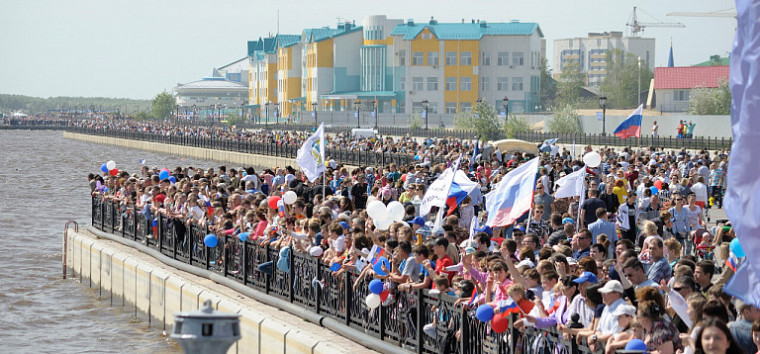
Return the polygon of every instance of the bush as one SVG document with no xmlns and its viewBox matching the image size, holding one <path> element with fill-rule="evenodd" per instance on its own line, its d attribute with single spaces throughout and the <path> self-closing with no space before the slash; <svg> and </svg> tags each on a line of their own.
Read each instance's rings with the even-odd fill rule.
<svg viewBox="0 0 760 354">
<path fill-rule="evenodd" d="M 691 89 L 688 110 L 689 114 L 698 115 L 730 115 L 731 95 L 730 89 L 726 80 L 721 80 L 718 88 L 696 88 L 692 90 Z"/>
<path fill-rule="evenodd" d="M 505 132 L 507 138 L 511 139 L 516 138 L 517 134 L 522 133 L 526 133 L 531 132 L 531 129 L 525 118 L 517 116 L 518 117 L 510 117 L 504 124 L 503 128 Z"/>
<path fill-rule="evenodd" d="M 498 136 L 500 129 L 500 119 L 497 115 L 494 106 L 491 105 L 484 101 L 480 101 L 471 111 L 461 112 L 454 117 L 454 123 L 455 127 L 465 130 L 473 130 L 480 136 L 489 139 L 494 139 Z"/>
<path fill-rule="evenodd" d="M 584 133 L 583 124 L 574 107 L 570 105 L 565 105 L 557 108 L 551 117 L 548 122 L 548 131 L 554 133 L 573 133 L 580 134 Z"/>
<path fill-rule="evenodd" d="M 421 115 L 419 112 L 415 112 L 410 115 L 409 120 L 409 126 L 410 130 L 417 130 L 422 128 L 424 123 Z"/>
</svg>

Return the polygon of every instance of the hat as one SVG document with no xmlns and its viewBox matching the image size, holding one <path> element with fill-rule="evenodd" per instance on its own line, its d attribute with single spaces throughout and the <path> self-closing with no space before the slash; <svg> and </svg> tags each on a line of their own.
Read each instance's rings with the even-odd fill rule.
<svg viewBox="0 0 760 354">
<path fill-rule="evenodd" d="M 309 249 L 309 254 L 314 257 L 318 257 L 322 256 L 323 252 L 323 250 L 321 247 L 317 246 L 314 246 Z"/>
<path fill-rule="evenodd" d="M 562 221 L 562 223 L 563 225 L 569 223 L 574 225 L 574 221 L 573 219 L 569 217 L 565 217 Z"/>
<path fill-rule="evenodd" d="M 423 217 L 419 216 L 417 216 L 412 220 L 407 223 L 412 224 L 416 224 L 420 226 L 424 226 L 425 225 L 425 221 Z"/>
<path fill-rule="evenodd" d="M 522 224 L 518 224 L 520 225 L 515 226 L 513 230 L 514 232 L 514 230 L 518 230 L 524 233 L 525 233 L 525 228 Z"/>
<path fill-rule="evenodd" d="M 633 317 L 635 317 L 637 309 L 634 306 L 625 304 L 619 306 L 613 311 L 612 316 L 617 317 L 621 315 L 627 315 Z"/>
<path fill-rule="evenodd" d="M 534 262 L 533 262 L 529 259 L 526 258 L 521 261 L 516 265 L 517 267 L 526 266 L 531 267 L 529 268 L 534 268 L 535 266 Z"/>
<path fill-rule="evenodd" d="M 465 254 L 467 255 L 475 253 L 477 250 L 476 248 L 472 247 L 469 247 L 465 248 Z"/>
<path fill-rule="evenodd" d="M 340 221 L 339 223 L 344 229 L 348 229 L 349 227 L 348 223 L 344 221 Z"/>
<path fill-rule="evenodd" d="M 581 284 L 586 282 L 595 283 L 593 284 L 598 283 L 598 279 L 593 273 L 586 271 L 584 271 L 581 275 L 581 276 L 573 280 L 573 282 L 577 284 Z"/>
<path fill-rule="evenodd" d="M 615 280 L 610 280 L 601 288 L 598 291 L 603 294 L 607 294 L 613 292 L 624 293 L 624 290 L 622 285 L 619 281 Z"/>
<path fill-rule="evenodd" d="M 480 228 L 475 228 L 474 231 L 479 232 L 484 232 L 488 234 L 489 236 L 493 236 L 492 228 L 487 225 L 484 225 Z"/>
<path fill-rule="evenodd" d="M 465 249 L 469 247 L 476 248 L 480 247 L 479 246 L 479 242 L 473 239 L 468 239 L 463 241 L 460 244 L 460 248 Z"/>
</svg>

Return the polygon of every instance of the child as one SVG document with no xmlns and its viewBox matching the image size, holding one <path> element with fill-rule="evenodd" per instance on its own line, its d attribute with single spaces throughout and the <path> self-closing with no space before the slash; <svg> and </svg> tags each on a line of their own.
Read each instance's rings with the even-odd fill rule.
<svg viewBox="0 0 760 354">
<path fill-rule="evenodd" d="M 755 345 L 759 348 L 760 348 L 760 320 L 755 320 L 752 325 L 752 339 Z M 760 353 L 760 350 L 757 352 Z"/>
</svg>

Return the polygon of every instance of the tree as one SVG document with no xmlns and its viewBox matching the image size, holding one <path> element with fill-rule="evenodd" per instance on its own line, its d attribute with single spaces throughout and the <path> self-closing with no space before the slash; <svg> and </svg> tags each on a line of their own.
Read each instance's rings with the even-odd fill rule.
<svg viewBox="0 0 760 354">
<path fill-rule="evenodd" d="M 569 105 L 562 106 L 556 106 L 553 114 L 549 120 L 547 125 L 550 132 L 555 133 L 573 133 L 580 134 L 584 133 L 583 124 L 578 114 L 573 106 Z"/>
<path fill-rule="evenodd" d="M 582 72 L 579 62 L 572 61 L 565 64 L 560 75 L 560 79 L 557 85 L 557 92 L 554 106 L 576 106 L 581 100 L 581 92 L 586 84 L 586 73 Z"/>
<path fill-rule="evenodd" d="M 725 115 L 730 114 L 731 94 L 727 80 L 721 80 L 718 88 L 696 88 L 692 90 L 691 89 L 688 110 L 689 114 L 698 115 Z"/>
<path fill-rule="evenodd" d="M 495 107 L 483 100 L 478 102 L 474 108 L 468 111 L 458 113 L 454 118 L 454 125 L 458 128 L 462 129 L 475 130 L 479 136 L 493 139 L 498 135 L 500 122 L 496 112 Z"/>
<path fill-rule="evenodd" d="M 419 112 L 415 112 L 410 115 L 409 120 L 409 126 L 410 130 L 414 130 L 421 129 L 423 124 L 423 120 L 420 113 Z"/>
<path fill-rule="evenodd" d="M 541 58 L 540 77 L 540 105 L 545 109 L 552 107 L 554 103 L 557 93 L 557 82 L 552 76 L 552 69 L 548 65 L 548 60 L 544 57 Z"/>
<path fill-rule="evenodd" d="M 151 104 L 152 108 L 153 116 L 157 119 L 163 119 L 170 116 L 172 111 L 175 106 L 174 97 L 169 93 L 165 91 L 156 95 Z"/>
<path fill-rule="evenodd" d="M 510 139 L 516 138 L 517 134 L 522 133 L 526 133 L 532 131 L 527 121 L 524 117 L 517 116 L 509 118 L 504 124 L 504 129 L 506 137 Z"/>
<path fill-rule="evenodd" d="M 638 103 L 638 96 L 640 93 L 638 87 L 640 73 L 641 85 L 643 89 L 649 88 L 649 83 L 653 77 L 653 74 L 646 65 L 642 65 L 639 69 L 638 61 L 638 57 L 632 53 L 624 52 L 618 49 L 614 49 L 607 52 L 606 56 L 607 70 L 607 74 L 600 86 L 600 90 L 607 98 L 607 108 L 627 108 L 636 107 Z"/>
</svg>

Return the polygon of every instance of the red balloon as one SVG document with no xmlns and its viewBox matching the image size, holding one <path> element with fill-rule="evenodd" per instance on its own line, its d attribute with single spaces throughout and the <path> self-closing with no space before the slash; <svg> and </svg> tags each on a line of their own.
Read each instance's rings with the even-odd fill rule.
<svg viewBox="0 0 760 354">
<path fill-rule="evenodd" d="M 499 333 L 503 333 L 507 329 L 509 325 L 509 321 L 506 315 L 508 315 L 505 313 L 503 314 L 498 314 L 493 317 L 491 321 L 491 325 L 494 332 Z"/>
<path fill-rule="evenodd" d="M 381 299 L 383 302 L 388 298 L 390 291 L 386 289 L 387 290 L 384 290 L 379 294 Z"/>
<path fill-rule="evenodd" d="M 654 182 L 654 186 L 659 190 L 662 190 L 662 184 L 663 182 L 659 179 Z"/>
<path fill-rule="evenodd" d="M 277 196 L 272 196 L 268 198 L 268 203 L 269 207 L 273 209 L 277 209 L 277 204 L 281 199 L 281 197 Z"/>
<path fill-rule="evenodd" d="M 109 174 L 112 176 L 117 176 L 119 172 L 119 170 L 117 169 L 113 169 L 109 171 Z"/>
</svg>

